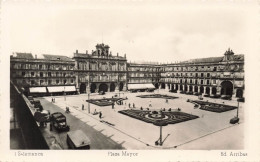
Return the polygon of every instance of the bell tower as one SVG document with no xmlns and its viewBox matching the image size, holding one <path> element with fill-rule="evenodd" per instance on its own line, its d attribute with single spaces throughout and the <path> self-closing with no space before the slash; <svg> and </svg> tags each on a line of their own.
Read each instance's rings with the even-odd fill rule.
<svg viewBox="0 0 260 162">
<path fill-rule="evenodd" d="M 228 62 L 229 61 L 233 61 L 234 59 L 234 53 L 231 49 L 230 51 L 230 47 L 224 54 L 224 56 L 223 61 Z"/>
</svg>

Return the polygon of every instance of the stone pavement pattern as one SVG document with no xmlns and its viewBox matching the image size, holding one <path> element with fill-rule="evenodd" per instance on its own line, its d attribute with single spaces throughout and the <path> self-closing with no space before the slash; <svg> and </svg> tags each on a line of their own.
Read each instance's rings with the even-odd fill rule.
<svg viewBox="0 0 260 162">
<path fill-rule="evenodd" d="M 45 110 L 47 100 L 50 105 L 55 105 L 58 107 L 55 111 L 65 112 L 65 107 L 69 106 L 72 115 L 86 124 L 72 129 L 84 129 L 86 126 L 86 132 L 90 137 L 93 132 L 88 132 L 87 129 L 92 128 L 101 133 L 106 137 L 127 149 L 224 149 L 243 149 L 243 103 L 240 104 L 240 108 L 239 115 L 241 124 L 233 125 L 229 124 L 229 120 L 236 115 L 236 110 L 232 110 L 227 112 L 219 113 L 210 112 L 198 109 L 194 109 L 194 104 L 185 101 L 189 99 L 195 100 L 199 97 L 182 94 L 160 91 L 160 94 L 165 94 L 180 97 L 173 100 L 169 100 L 166 104 L 165 99 L 157 98 L 142 98 L 136 97 L 137 95 L 148 94 L 154 94 L 149 92 L 133 93 L 121 93 L 121 97 L 127 97 L 129 99 L 125 101 L 123 105 L 119 105 L 115 104 L 114 110 L 111 106 L 100 107 L 96 105 L 90 104 L 90 110 L 92 114 L 95 110 L 102 113 L 102 120 L 103 120 L 116 125 L 114 127 L 104 123 L 101 123 L 98 115 L 93 115 L 88 113 L 88 104 L 86 101 L 88 96 L 85 94 L 70 96 L 58 96 L 55 103 L 51 103 L 51 97 L 44 97 L 41 102 L 45 102 L 43 105 Z M 155 146 L 155 142 L 159 137 L 159 127 L 118 113 L 118 111 L 128 109 L 129 102 L 131 105 L 135 104 L 136 109 L 140 109 L 140 107 L 146 108 L 148 107 L 152 110 L 159 110 L 162 108 L 168 109 L 170 108 L 175 109 L 180 108 L 184 112 L 199 116 L 199 118 L 181 123 L 175 124 L 170 124 L 163 128 L 163 139 L 165 139 L 163 146 Z M 218 99 L 205 98 L 203 99 L 211 102 L 222 103 L 224 102 L 229 105 L 237 106 L 237 101 L 225 101 Z M 90 99 L 96 99 L 105 97 L 109 98 L 112 97 L 115 93 L 106 93 L 105 95 L 91 94 Z M 106 141 L 106 138 L 101 138 L 99 142 L 101 143 Z M 84 110 L 80 109 L 84 103 Z M 102 148 L 105 149 L 116 149 L 114 148 Z M 149 107 L 150 102 L 153 107 Z M 69 121 L 69 123 L 77 119 Z"/>
</svg>

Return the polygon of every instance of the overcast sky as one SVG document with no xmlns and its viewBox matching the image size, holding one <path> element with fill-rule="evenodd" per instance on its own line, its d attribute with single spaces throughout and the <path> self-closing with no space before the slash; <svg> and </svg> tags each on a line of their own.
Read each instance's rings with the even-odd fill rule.
<svg viewBox="0 0 260 162">
<path fill-rule="evenodd" d="M 123 56 L 126 52 L 128 61 L 148 61 L 171 62 L 197 58 L 223 56 L 224 53 L 230 46 L 236 54 L 247 54 L 247 47 L 248 17 L 243 7 L 234 5 L 212 4 L 190 4 L 164 3 L 155 2 L 151 3 L 138 2 L 134 3 L 130 2 L 119 3 L 114 1 L 102 1 L 102 3 L 66 3 L 60 4 L 51 2 L 33 3 L 6 3 L 4 7 L 5 21 L 8 28 L 8 34 L 12 52 L 31 52 L 34 54 L 51 54 L 64 55 L 72 57 L 73 53 L 77 49 L 82 52 L 94 50 L 97 43 L 104 43 L 109 45 L 111 51 L 115 56 L 117 52 Z"/>
</svg>

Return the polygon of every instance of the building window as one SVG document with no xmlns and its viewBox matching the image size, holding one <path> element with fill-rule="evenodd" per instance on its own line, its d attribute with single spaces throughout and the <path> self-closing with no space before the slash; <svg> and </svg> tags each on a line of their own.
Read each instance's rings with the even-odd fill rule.
<svg viewBox="0 0 260 162">
<path fill-rule="evenodd" d="M 44 81 L 42 80 L 40 80 L 40 85 L 42 85 Z"/>
<path fill-rule="evenodd" d="M 203 80 L 201 80 L 201 84 L 203 84 Z"/>
<path fill-rule="evenodd" d="M 25 76 L 25 72 L 22 72 L 22 76 Z"/>
<path fill-rule="evenodd" d="M 204 77 L 204 73 L 201 73 L 201 77 Z"/>
<path fill-rule="evenodd" d="M 67 76 L 66 75 L 66 73 L 63 73 L 63 77 Z"/>
<path fill-rule="evenodd" d="M 51 77 L 51 72 L 48 72 L 48 77 Z"/>
<path fill-rule="evenodd" d="M 43 72 L 40 72 L 40 77 L 43 77 Z"/>
<path fill-rule="evenodd" d="M 35 83 L 35 81 L 33 80 L 31 80 L 31 85 L 34 85 Z"/>
<path fill-rule="evenodd" d="M 198 73 L 195 73 L 195 77 L 198 77 Z"/>
<path fill-rule="evenodd" d="M 42 65 L 40 63 L 39 68 L 40 69 L 42 69 Z"/>
<path fill-rule="evenodd" d="M 59 84 L 59 80 L 56 80 L 56 84 Z"/>
<path fill-rule="evenodd" d="M 212 83 L 215 84 L 216 84 L 216 80 L 213 80 Z"/>
<path fill-rule="evenodd" d="M 34 76 L 36 74 L 33 72 L 31 72 L 31 76 Z"/>
<path fill-rule="evenodd" d="M 51 80 L 48 80 L 48 81 L 49 86 L 52 82 Z"/>
<path fill-rule="evenodd" d="M 196 79 L 195 82 L 196 86 L 198 82 Z"/>
<path fill-rule="evenodd" d="M 216 71 L 217 69 L 217 67 L 215 67 L 214 66 L 213 71 Z"/>
<path fill-rule="evenodd" d="M 68 83 L 67 82 L 66 78 L 64 81 L 64 84 Z"/>
<path fill-rule="evenodd" d="M 207 73 L 207 77 L 210 77 L 210 73 Z"/>
<path fill-rule="evenodd" d="M 192 79 L 190 79 L 190 84 L 192 84 Z"/>
<path fill-rule="evenodd" d="M 57 71 L 56 73 L 56 77 L 58 77 L 59 73 Z"/>
<path fill-rule="evenodd" d="M 207 80 L 207 84 L 208 86 L 210 82 L 208 81 L 210 80 Z"/>
<path fill-rule="evenodd" d="M 71 83 L 74 83 L 74 81 L 75 80 L 71 79 Z"/>
</svg>

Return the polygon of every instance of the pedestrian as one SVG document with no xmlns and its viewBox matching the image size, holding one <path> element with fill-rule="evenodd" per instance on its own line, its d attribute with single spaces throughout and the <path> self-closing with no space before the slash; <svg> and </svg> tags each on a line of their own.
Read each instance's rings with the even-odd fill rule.
<svg viewBox="0 0 260 162">
<path fill-rule="evenodd" d="M 99 116 L 100 120 L 102 117 L 102 112 L 100 111 Z"/>
<path fill-rule="evenodd" d="M 133 102 L 133 108 L 135 108 L 135 104 Z"/>
<path fill-rule="evenodd" d="M 82 104 L 82 110 L 84 110 L 84 104 Z"/>
<path fill-rule="evenodd" d="M 129 102 L 129 107 L 130 109 L 131 105 Z"/>
<path fill-rule="evenodd" d="M 166 99 L 166 103 L 168 103 L 168 99 Z"/>
</svg>

